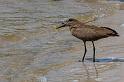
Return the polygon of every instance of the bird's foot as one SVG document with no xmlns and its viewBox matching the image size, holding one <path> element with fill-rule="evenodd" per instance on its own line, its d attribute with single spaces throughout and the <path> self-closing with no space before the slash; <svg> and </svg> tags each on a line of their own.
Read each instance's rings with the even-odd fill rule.
<svg viewBox="0 0 124 82">
<path fill-rule="evenodd" d="M 83 62 L 85 61 L 79 60 L 77 61 L 79 62 Z"/>
<path fill-rule="evenodd" d="M 95 63 L 97 61 L 92 61 Z"/>
<path fill-rule="evenodd" d="M 94 60 L 93 58 L 93 62 L 96 62 L 95 58 Z"/>
</svg>

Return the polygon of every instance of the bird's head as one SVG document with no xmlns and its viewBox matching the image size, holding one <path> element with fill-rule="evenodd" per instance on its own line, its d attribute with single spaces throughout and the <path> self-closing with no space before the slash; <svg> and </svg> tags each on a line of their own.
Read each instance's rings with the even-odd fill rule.
<svg viewBox="0 0 124 82">
<path fill-rule="evenodd" d="M 58 29 L 64 27 L 69 27 L 74 26 L 74 25 L 79 23 L 79 21 L 75 19 L 71 18 L 67 20 L 62 23 L 63 24 L 55 29 Z"/>
</svg>

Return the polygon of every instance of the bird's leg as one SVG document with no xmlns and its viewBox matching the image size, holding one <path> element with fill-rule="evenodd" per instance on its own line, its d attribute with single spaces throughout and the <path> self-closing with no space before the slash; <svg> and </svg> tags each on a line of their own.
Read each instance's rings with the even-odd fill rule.
<svg viewBox="0 0 124 82">
<path fill-rule="evenodd" d="M 93 41 L 92 40 L 93 48 L 93 62 L 95 62 L 95 46 Z"/>
<path fill-rule="evenodd" d="M 83 63 L 84 61 L 84 60 L 87 50 L 86 45 L 86 41 L 82 41 L 84 42 L 84 46 L 85 50 L 82 60 Z"/>
</svg>

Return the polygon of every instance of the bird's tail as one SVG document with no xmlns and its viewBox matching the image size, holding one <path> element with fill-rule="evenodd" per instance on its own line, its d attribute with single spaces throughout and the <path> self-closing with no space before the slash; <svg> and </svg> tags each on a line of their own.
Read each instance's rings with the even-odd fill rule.
<svg viewBox="0 0 124 82">
<path fill-rule="evenodd" d="M 112 36 L 116 36 L 119 37 L 120 35 L 115 31 L 114 31 L 110 34 L 108 35 Z"/>
<path fill-rule="evenodd" d="M 112 31 L 113 32 L 108 35 L 115 36 L 119 36 L 117 37 L 121 36 L 114 30 L 110 28 L 104 27 L 102 28 L 105 28 Z"/>
<path fill-rule="evenodd" d="M 118 34 L 114 35 L 119 37 L 121 35 Z"/>
<path fill-rule="evenodd" d="M 112 32 L 111 36 L 115 36 L 119 37 L 120 36 L 115 30 L 111 29 L 113 33 Z"/>
</svg>

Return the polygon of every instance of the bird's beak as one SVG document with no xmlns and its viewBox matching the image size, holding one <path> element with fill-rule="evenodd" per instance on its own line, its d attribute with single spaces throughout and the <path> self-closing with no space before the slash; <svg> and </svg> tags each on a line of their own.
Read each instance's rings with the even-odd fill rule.
<svg viewBox="0 0 124 82">
<path fill-rule="evenodd" d="M 63 24 L 55 29 L 58 29 L 66 26 L 66 23 L 61 23 Z"/>
</svg>

